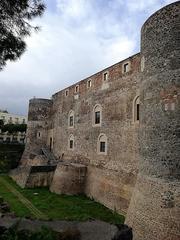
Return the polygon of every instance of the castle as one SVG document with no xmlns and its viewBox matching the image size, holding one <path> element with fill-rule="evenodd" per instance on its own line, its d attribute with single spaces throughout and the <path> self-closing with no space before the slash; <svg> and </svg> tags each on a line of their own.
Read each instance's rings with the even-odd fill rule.
<svg viewBox="0 0 180 240">
<path fill-rule="evenodd" d="M 133 228 L 134 240 L 180 240 L 180 187 L 179 183 L 180 177 L 180 63 L 180 3 L 179 1 L 166 6 L 155 13 L 144 23 L 141 32 L 141 52 L 85 79 L 53 95 L 51 99 L 31 99 L 29 105 L 27 140 L 26 147 L 21 160 L 21 165 L 11 173 L 12 178 L 22 187 L 49 186 L 50 190 L 57 193 L 72 194 L 84 193 L 110 208 L 126 215 L 126 223 Z"/>
</svg>

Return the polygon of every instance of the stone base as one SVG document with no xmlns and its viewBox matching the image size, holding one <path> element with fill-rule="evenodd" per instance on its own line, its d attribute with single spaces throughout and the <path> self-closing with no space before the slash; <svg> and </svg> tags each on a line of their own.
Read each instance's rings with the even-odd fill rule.
<svg viewBox="0 0 180 240">
<path fill-rule="evenodd" d="M 133 230 L 133 240 L 180 240 L 180 210 L 179 206 L 180 202 L 180 194 L 179 196 L 180 188 L 180 183 L 177 181 L 166 181 L 162 179 L 152 178 L 145 176 L 139 175 L 137 181 L 128 211 L 126 222 Z"/>
<path fill-rule="evenodd" d="M 86 166 L 81 164 L 76 164 L 72 163 L 68 164 L 63 163 L 59 163 L 56 169 L 53 179 L 50 189 L 50 191 L 60 194 L 74 195 L 84 193 L 85 180 L 86 176 Z"/>
<path fill-rule="evenodd" d="M 49 187 L 51 184 L 56 166 L 22 166 L 24 167 L 19 167 L 11 171 L 9 175 L 17 184 L 23 188 L 28 187 L 28 188 L 39 187 Z"/>
</svg>

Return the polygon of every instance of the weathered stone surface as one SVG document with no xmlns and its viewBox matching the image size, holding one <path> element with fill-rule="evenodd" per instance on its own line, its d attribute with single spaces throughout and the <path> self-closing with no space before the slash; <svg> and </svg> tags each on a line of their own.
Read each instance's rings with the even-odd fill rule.
<svg viewBox="0 0 180 240">
<path fill-rule="evenodd" d="M 132 227 L 135 240 L 176 240 L 180 238 L 179 199 L 180 159 L 180 72 L 180 37 L 180 2 L 178 1 L 163 8 L 151 16 L 142 27 L 141 42 L 141 52 L 124 60 L 77 83 L 64 90 L 58 92 L 52 96 L 51 100 L 43 99 L 31 99 L 29 107 L 29 117 L 26 148 L 21 162 L 23 166 L 48 165 L 48 160 L 42 157 L 42 148 L 49 148 L 59 162 L 52 181 L 52 175 L 44 174 L 40 172 L 30 173 L 32 186 L 39 184 L 44 186 L 45 182 L 51 186 L 51 190 L 58 193 L 75 194 L 82 191 L 110 208 L 124 214 L 128 212 L 126 222 Z M 73 167 L 72 163 L 84 165 L 82 187 L 77 180 L 82 175 L 78 171 L 79 167 Z M 95 124 L 94 117 L 97 104 L 101 118 L 100 124 Z M 101 135 L 106 146 L 104 152 L 100 152 L 99 148 Z M 140 105 L 140 122 L 137 109 Z M 73 118 L 70 126 L 70 115 Z M 128 63 L 128 71 L 124 72 Z M 70 139 L 72 144 L 70 148 Z"/>
<path fill-rule="evenodd" d="M 175 240 L 180 239 L 180 210 L 179 206 L 180 202 L 180 139 L 178 134 L 178 130 L 180 125 L 180 66 L 180 37 L 180 3 L 179 1 L 160 10 L 148 19 L 142 28 L 141 53 L 145 60 L 144 70 L 142 74 L 142 80 L 140 84 L 140 95 L 141 109 L 139 134 L 140 144 L 140 156 L 139 173 L 126 220 L 127 223 L 133 228 L 135 240 L 162 240 L 166 239 L 171 240 Z"/>
<path fill-rule="evenodd" d="M 37 166 L 20 166 L 19 168 L 15 169 L 10 172 L 10 175 L 14 181 L 19 184 L 22 188 L 27 187 L 31 188 L 36 187 L 49 187 L 51 184 L 56 166 L 47 166 L 49 165 L 43 166 L 39 166 L 39 165 Z"/>
<path fill-rule="evenodd" d="M 69 164 L 65 164 L 61 163 L 57 166 L 54 176 L 50 189 L 53 193 L 54 192 L 61 194 L 65 194 L 72 195 L 80 194 L 84 193 L 85 189 L 86 172 L 87 168 L 87 167 L 81 164 L 75 164 L 73 163 Z"/>
</svg>

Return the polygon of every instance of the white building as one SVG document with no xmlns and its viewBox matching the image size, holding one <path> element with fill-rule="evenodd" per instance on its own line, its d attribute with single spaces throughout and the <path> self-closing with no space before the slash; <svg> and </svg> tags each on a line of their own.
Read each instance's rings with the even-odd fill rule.
<svg viewBox="0 0 180 240">
<path fill-rule="evenodd" d="M 8 123 L 19 124 L 27 124 L 27 117 L 25 116 L 12 114 L 4 112 L 0 110 L 0 120 L 1 118 L 4 122 L 4 124 L 10 124 Z"/>
<path fill-rule="evenodd" d="M 13 114 L 5 112 L 0 110 L 0 120 L 3 120 L 4 124 L 27 124 L 27 118 L 26 116 L 18 115 Z M 18 132 L 11 134 L 8 132 L 2 132 L 0 128 L 0 142 L 14 142 L 25 143 L 26 132 Z"/>
</svg>

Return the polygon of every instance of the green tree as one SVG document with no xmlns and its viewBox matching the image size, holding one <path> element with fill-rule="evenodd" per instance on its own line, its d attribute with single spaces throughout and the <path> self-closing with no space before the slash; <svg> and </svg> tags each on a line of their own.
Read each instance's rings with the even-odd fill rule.
<svg viewBox="0 0 180 240">
<path fill-rule="evenodd" d="M 0 121 L 0 128 L 1 130 L 4 125 L 4 122 L 1 118 Z"/>
<path fill-rule="evenodd" d="M 6 65 L 7 60 L 13 61 L 17 60 L 22 54 L 26 48 L 26 44 L 24 40 L 25 37 L 31 34 L 32 30 L 36 30 L 40 29 L 36 26 L 32 26 L 29 22 L 36 17 L 42 15 L 45 9 L 45 5 L 43 4 L 43 0 L 0 0 L 0 71 Z"/>
<path fill-rule="evenodd" d="M 27 126 L 26 124 L 14 124 L 10 123 L 8 124 L 2 125 L 1 130 L 2 128 L 2 132 L 7 132 L 11 134 L 13 133 L 20 132 L 26 132 Z"/>
</svg>

